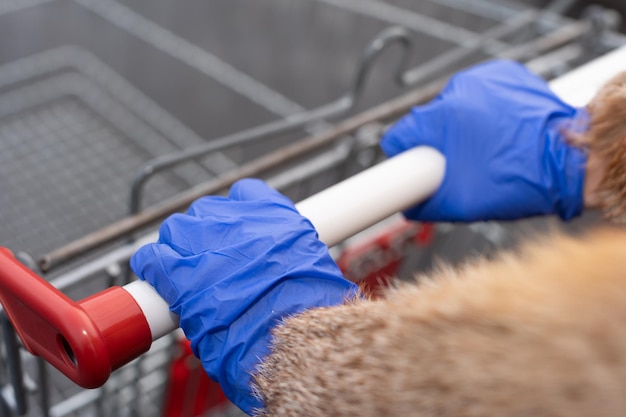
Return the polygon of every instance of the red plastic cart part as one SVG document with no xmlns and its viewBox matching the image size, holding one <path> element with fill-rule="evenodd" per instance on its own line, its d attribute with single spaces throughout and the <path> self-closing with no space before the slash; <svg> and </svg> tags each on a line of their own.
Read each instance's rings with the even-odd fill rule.
<svg viewBox="0 0 626 417">
<path fill-rule="evenodd" d="M 224 415 L 225 408 L 228 404 L 228 400 L 218 384 L 210 379 L 205 372 L 199 359 L 194 356 L 188 340 L 179 340 L 176 345 L 173 361 L 170 365 L 168 377 L 168 384 L 165 390 L 162 417 L 199 417 L 213 415 Z"/>
<path fill-rule="evenodd" d="M 149 349 L 152 339 L 150 329 L 142 311 L 130 294 L 121 287 L 113 287 L 78 302 L 73 301 L 19 262 L 8 249 L 0 247 L 0 301 L 27 350 L 43 358 L 77 384 L 85 388 L 95 388 L 104 384 L 112 372 Z"/>
<path fill-rule="evenodd" d="M 361 288 L 367 293 L 373 296 L 379 295 L 382 288 L 387 286 L 393 278 L 398 276 L 403 265 L 407 258 L 410 247 L 424 247 L 429 245 L 433 239 L 434 229 L 432 224 L 409 222 L 402 219 L 370 235 L 361 237 L 356 244 L 349 243 L 342 250 L 336 261 L 345 277 L 360 284 Z"/>
</svg>

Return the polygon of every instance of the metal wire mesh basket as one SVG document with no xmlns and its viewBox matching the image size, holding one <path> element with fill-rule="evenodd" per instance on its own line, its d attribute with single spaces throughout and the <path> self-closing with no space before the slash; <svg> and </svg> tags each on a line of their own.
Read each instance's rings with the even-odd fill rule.
<svg viewBox="0 0 626 417">
<path fill-rule="evenodd" d="M 613 31 L 616 22 L 612 13 L 592 8 L 588 20 L 571 20 L 558 14 L 566 2 L 556 1 L 544 10 L 523 3 L 489 0 L 382 1 L 378 0 L 279 0 L 190 3 L 78 0 L 0 0 L 0 39 L 22 40 L 0 46 L 0 243 L 14 251 L 25 264 L 38 268 L 32 257 L 48 253 L 42 260 L 52 284 L 77 299 L 130 279 L 126 264 L 137 242 L 164 213 L 182 208 L 195 195 L 220 192 L 240 176 L 261 176 L 297 201 L 379 161 L 377 139 L 386 123 L 413 105 L 432 97 L 446 75 L 475 62 L 494 56 L 521 60 L 546 77 L 555 76 L 625 42 Z M 21 349 L 8 321 L 3 318 L 0 415 L 59 416 L 164 416 L 163 400 L 172 394 L 172 359 L 181 347 L 174 334 L 159 340 L 148 354 L 113 374 L 108 383 L 96 390 L 81 390 L 44 363 Z M 197 398 L 209 396 L 204 385 L 178 410 L 167 409 L 168 415 L 197 416 L 217 411 L 210 404 L 197 407 Z M 472 235 L 502 245 L 504 235 L 490 226 L 474 226 Z M 396 100 L 409 87 L 416 90 Z"/>
</svg>

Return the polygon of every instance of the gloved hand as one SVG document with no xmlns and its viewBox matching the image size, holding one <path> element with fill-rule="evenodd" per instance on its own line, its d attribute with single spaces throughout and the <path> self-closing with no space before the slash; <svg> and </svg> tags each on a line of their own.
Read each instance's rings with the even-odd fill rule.
<svg viewBox="0 0 626 417">
<path fill-rule="evenodd" d="M 387 131 L 380 145 L 389 157 L 419 145 L 429 145 L 443 153 L 447 160 L 445 177 L 441 186 L 431 199 L 404 213 L 409 219 L 425 221 L 473 221 L 499 219 L 514 219 L 542 214 L 557 214 L 566 220 L 581 213 L 583 206 L 583 190 L 586 156 L 582 151 L 567 144 L 562 135 L 564 129 L 585 129 L 588 121 L 585 110 L 577 110 L 562 101 L 552 93 L 545 82 L 517 62 L 498 60 L 479 65 L 455 75 L 440 94 L 428 104 L 416 107 Z"/>
<path fill-rule="evenodd" d="M 357 293 L 356 285 L 344 279 L 310 222 L 298 213 L 291 201 L 259 180 L 244 180 L 232 185 L 229 197 L 204 197 L 192 204 L 186 215 L 175 214 L 162 223 L 158 242 L 141 247 L 131 260 L 131 266 L 137 276 L 148 281 L 169 304 L 171 311 L 180 316 L 180 324 L 191 344 L 194 354 L 200 358 L 208 375 L 220 383 L 228 398 L 249 414 L 262 403 L 250 392 L 250 376 L 258 362 L 269 353 L 270 329 L 286 317 L 312 308 L 339 304 Z"/>
</svg>

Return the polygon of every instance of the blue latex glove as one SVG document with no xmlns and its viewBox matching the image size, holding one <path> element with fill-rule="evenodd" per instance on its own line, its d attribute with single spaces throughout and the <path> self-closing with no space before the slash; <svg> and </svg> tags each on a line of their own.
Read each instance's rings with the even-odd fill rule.
<svg viewBox="0 0 626 417">
<path fill-rule="evenodd" d="M 259 180 L 244 180 L 232 185 L 229 197 L 204 197 L 193 203 L 186 215 L 176 213 L 161 224 L 159 242 L 142 247 L 131 259 L 131 267 L 140 278 L 147 280 L 170 305 L 170 310 L 180 316 L 180 325 L 191 342 L 192 350 L 202 361 L 204 368 L 211 378 L 219 382 L 227 397 L 248 414 L 263 404 L 250 392 L 250 375 L 259 361 L 269 353 L 270 329 L 286 317 L 310 308 L 340 304 L 357 293 L 356 285 L 344 279 L 310 222 L 298 213 L 291 201 Z"/>
<path fill-rule="evenodd" d="M 496 60 L 485 63 L 456 74 L 438 96 L 428 104 L 416 107 L 387 131 L 380 144 L 387 155 L 392 156 L 417 145 L 429 145 L 443 153 L 447 161 L 446 173 L 440 189 L 426 202 L 404 213 L 409 219 L 425 221 L 473 221 L 499 219 L 514 219 L 542 214 L 557 214 L 564 219 L 570 219 L 582 212 L 585 155 L 582 151 L 565 143 L 561 133 L 564 128 L 580 129 L 588 124 L 586 112 L 570 106 L 555 96 L 544 81 L 519 64 L 511 61 Z"/>
</svg>

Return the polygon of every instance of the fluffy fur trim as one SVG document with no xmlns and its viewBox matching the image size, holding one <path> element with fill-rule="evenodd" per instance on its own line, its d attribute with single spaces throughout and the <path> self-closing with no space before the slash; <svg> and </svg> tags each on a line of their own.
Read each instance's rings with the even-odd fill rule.
<svg viewBox="0 0 626 417">
<path fill-rule="evenodd" d="M 626 72 L 622 72 L 605 84 L 596 95 L 588 107 L 590 118 L 589 130 L 585 133 L 580 135 L 572 135 L 574 142 L 588 148 L 589 154 L 589 169 L 600 169 L 602 176 L 598 191 L 599 204 L 606 218 L 618 222 L 626 222 Z"/>
<path fill-rule="evenodd" d="M 516 254 L 505 255 L 494 261 L 481 261 L 460 270 L 443 270 L 417 284 L 405 284 L 390 291 L 380 300 L 354 301 L 338 307 L 315 309 L 289 319 L 275 330 L 273 349 L 253 378 L 266 407 L 258 416 L 295 417 L 359 416 L 470 417 L 626 417 L 626 231 L 601 231 L 581 239 L 559 236 L 544 242 L 528 245 Z"/>
</svg>

